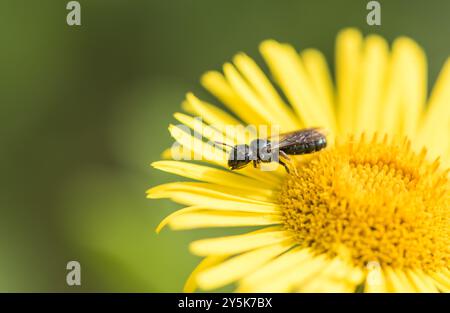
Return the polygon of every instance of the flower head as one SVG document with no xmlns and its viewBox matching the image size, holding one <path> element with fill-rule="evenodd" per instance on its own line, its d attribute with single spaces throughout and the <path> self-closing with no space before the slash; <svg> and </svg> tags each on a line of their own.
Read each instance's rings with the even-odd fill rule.
<svg viewBox="0 0 450 313">
<path fill-rule="evenodd" d="M 202 78 L 202 85 L 226 106 L 227 112 L 188 93 L 183 109 L 189 114 L 176 113 L 174 117 L 188 128 L 170 125 L 169 132 L 184 149 L 168 151 L 164 154 L 178 160 L 183 157 L 196 155 L 208 164 L 171 160 L 153 162 L 154 168 L 193 179 L 197 182 L 178 182 L 157 186 L 148 191 L 149 198 L 169 198 L 188 207 L 172 213 L 158 225 L 157 232 L 167 225 L 174 229 L 255 226 L 257 230 L 238 235 L 198 240 L 190 244 L 191 252 L 204 258 L 188 279 L 184 290 L 193 291 L 197 288 L 211 290 L 235 282 L 238 291 L 257 292 L 353 292 L 361 287 L 365 292 L 387 291 L 450 291 L 450 187 L 448 167 L 450 163 L 450 59 L 444 66 L 427 102 L 426 58 L 422 50 L 412 39 L 400 38 L 393 43 L 391 51 L 385 40 L 375 34 L 364 38 L 356 29 L 346 29 L 339 33 L 336 44 L 336 87 L 332 81 L 324 56 L 314 48 L 298 53 L 292 46 L 271 40 L 263 42 L 260 48 L 277 88 L 252 59 L 244 54 L 239 54 L 219 72 L 208 72 Z M 212 149 L 211 142 L 220 141 L 227 145 L 244 144 L 261 135 L 254 130 L 262 125 L 270 127 L 269 135 L 275 125 L 283 132 L 318 126 L 328 129 L 328 148 L 310 155 L 292 157 L 293 170 L 287 173 L 280 167 L 265 171 L 249 166 L 237 171 L 227 170 L 228 153 L 220 149 Z M 190 135 L 189 128 L 202 136 Z"/>
</svg>

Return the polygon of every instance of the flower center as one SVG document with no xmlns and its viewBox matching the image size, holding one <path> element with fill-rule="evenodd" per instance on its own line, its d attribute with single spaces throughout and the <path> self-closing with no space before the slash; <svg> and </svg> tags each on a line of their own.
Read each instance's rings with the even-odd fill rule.
<svg viewBox="0 0 450 313">
<path fill-rule="evenodd" d="M 298 174 L 290 174 L 282 187 L 279 200 L 282 209 L 285 228 L 292 233 L 301 246 L 310 247 L 319 253 L 337 255 L 344 246 L 355 265 L 364 266 L 372 262 L 399 268 L 419 268 L 425 270 L 434 270 L 450 266 L 450 199 L 449 194 L 450 186 L 447 173 L 439 169 L 439 162 L 430 163 L 425 158 L 425 151 L 419 154 L 412 152 L 406 139 L 403 143 L 388 142 L 387 138 L 381 141 L 375 138 L 370 142 L 363 139 L 340 144 L 313 155 L 311 160 L 298 166 Z"/>
</svg>

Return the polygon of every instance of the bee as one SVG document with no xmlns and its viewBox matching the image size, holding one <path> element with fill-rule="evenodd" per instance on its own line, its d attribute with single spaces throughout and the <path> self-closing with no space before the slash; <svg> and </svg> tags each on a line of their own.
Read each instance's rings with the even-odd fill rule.
<svg viewBox="0 0 450 313">
<path fill-rule="evenodd" d="M 326 137 L 323 130 L 319 128 L 309 128 L 282 134 L 274 138 L 264 139 L 259 138 L 251 141 L 249 145 L 245 144 L 241 144 L 233 146 L 218 142 L 217 143 L 232 148 L 229 155 L 228 161 L 228 165 L 231 170 L 235 170 L 243 168 L 251 162 L 255 168 L 259 167 L 261 162 L 267 163 L 275 161 L 282 165 L 289 174 L 290 171 L 285 161 L 291 161 L 290 155 L 300 155 L 313 153 L 321 150 L 326 147 L 327 143 Z"/>
</svg>

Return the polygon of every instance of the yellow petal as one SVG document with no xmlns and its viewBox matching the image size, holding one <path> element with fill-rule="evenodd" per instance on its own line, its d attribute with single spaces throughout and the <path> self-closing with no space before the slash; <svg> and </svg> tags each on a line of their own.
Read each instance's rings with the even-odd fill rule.
<svg viewBox="0 0 450 313">
<path fill-rule="evenodd" d="M 385 272 L 385 275 L 387 287 L 388 292 L 401 292 L 399 293 L 413 292 L 415 291 L 411 283 L 407 280 L 405 278 L 402 274 L 403 272 L 387 267 L 384 272 Z"/>
<path fill-rule="evenodd" d="M 325 56 L 318 50 L 309 48 L 301 52 L 301 56 L 306 70 L 311 80 L 312 85 L 314 88 L 318 97 L 320 97 L 322 102 L 326 104 L 325 109 L 329 118 L 332 122 L 330 131 L 335 132 L 337 128 L 336 123 L 337 123 L 335 113 L 335 92 L 328 65 Z"/>
<path fill-rule="evenodd" d="M 294 285 L 293 288 L 298 291 L 303 292 L 337 292 L 354 291 L 356 286 L 359 281 L 350 281 L 346 276 L 350 273 L 350 269 L 341 259 L 337 257 L 331 260 L 330 260 L 324 265 L 319 273 L 313 278 L 306 281 L 302 281 Z"/>
<path fill-rule="evenodd" d="M 218 165 L 225 167 L 227 167 L 227 163 L 228 155 L 222 150 L 207 143 L 187 132 L 183 130 L 178 126 L 170 125 L 169 127 L 169 131 L 173 138 L 180 144 L 184 147 L 194 152 L 194 160 L 206 160 Z"/>
<path fill-rule="evenodd" d="M 261 283 L 268 282 L 279 275 L 284 273 L 285 271 L 289 271 L 296 267 L 298 263 L 299 263 L 311 256 L 307 249 L 297 248 L 291 250 L 275 259 L 264 266 L 263 266 L 251 274 L 245 277 L 240 281 L 238 290 L 236 291 L 243 292 L 251 292 L 258 287 Z"/>
<path fill-rule="evenodd" d="M 268 228 L 264 231 L 260 231 L 231 236 L 206 239 L 198 240 L 191 243 L 189 247 L 191 252 L 196 255 L 203 256 L 215 254 L 233 254 L 240 253 L 268 245 L 288 241 L 291 237 L 286 231 L 272 228 Z"/>
<path fill-rule="evenodd" d="M 377 267 L 376 268 L 372 268 L 368 270 L 368 272 L 366 276 L 366 280 L 364 286 L 364 292 L 369 293 L 383 293 L 387 292 L 386 278 L 381 268 Z"/>
<path fill-rule="evenodd" d="M 224 133 L 202 122 L 201 118 L 196 118 L 180 113 L 175 113 L 174 116 L 175 119 L 187 126 L 199 134 L 203 137 L 209 139 L 213 145 L 216 142 L 221 142 L 230 145 L 235 145 L 237 141 L 233 137 L 229 137 Z"/>
<path fill-rule="evenodd" d="M 431 292 L 438 292 L 438 291 L 431 281 L 415 271 L 409 270 L 407 273 L 408 278 L 414 286 L 417 291 L 420 292 L 430 293 Z"/>
<path fill-rule="evenodd" d="M 286 243 L 278 243 L 269 246 L 251 251 L 234 257 L 214 267 L 208 269 L 198 274 L 197 278 L 197 282 L 200 288 L 207 290 L 215 289 L 233 282 L 236 281 L 255 270 L 291 247 L 293 245 Z"/>
<path fill-rule="evenodd" d="M 290 45 L 284 45 L 272 40 L 266 40 L 260 46 L 260 51 L 267 63 L 274 77 L 286 95 L 297 114 L 300 118 L 303 126 L 310 127 L 310 126 L 323 127 L 328 129 L 332 129 L 332 121 L 328 117 L 326 105 L 314 91 L 312 82 L 302 62 L 300 55 Z"/>
<path fill-rule="evenodd" d="M 245 206 L 248 208 L 253 208 L 253 210 L 262 210 L 264 209 L 274 211 L 272 210 L 277 210 L 278 206 L 274 204 L 256 204 L 249 202 L 235 201 L 218 199 L 213 196 L 209 196 L 204 194 L 195 194 L 188 192 L 177 192 L 170 195 L 170 199 L 175 202 L 180 204 L 192 206 L 207 206 L 217 208 L 226 208 L 232 210 L 233 207 L 240 206 Z"/>
<path fill-rule="evenodd" d="M 311 254 L 310 253 L 309 257 L 303 260 L 294 267 L 292 269 L 288 270 L 269 281 L 267 281 L 259 286 L 256 292 L 287 292 L 292 291 L 294 286 L 300 286 L 309 279 L 313 279 L 321 270 L 328 262 L 323 254 L 316 257 Z"/>
<path fill-rule="evenodd" d="M 161 154 L 161 158 L 166 160 L 171 159 L 177 158 L 177 156 L 174 156 L 172 152 L 172 149 L 170 148 L 168 148 L 164 150 Z M 180 159 L 183 157 L 178 158 Z"/>
<path fill-rule="evenodd" d="M 255 226 L 264 226 L 282 224 L 281 216 L 272 214 L 253 213 L 222 211 L 203 210 L 203 211 L 181 214 L 172 217 L 168 223 L 171 229 L 176 230 L 181 230 L 212 227 L 232 227 Z"/>
<path fill-rule="evenodd" d="M 258 181 L 252 178 L 211 167 L 199 165 L 191 163 L 178 161 L 158 161 L 151 164 L 154 168 L 189 178 L 221 185 L 245 189 L 250 190 L 254 190 L 259 188 L 268 189 L 277 189 L 277 179 L 268 179 L 264 181 Z"/>
<path fill-rule="evenodd" d="M 416 288 L 416 285 L 409 277 L 404 270 L 400 269 L 397 269 L 396 272 L 397 276 L 402 280 L 402 284 L 406 287 L 408 291 L 406 292 L 416 292 L 420 291 Z"/>
<path fill-rule="evenodd" d="M 344 281 L 339 282 L 327 279 L 328 278 L 317 277 L 304 286 L 298 289 L 293 288 L 296 292 L 317 293 L 345 293 L 354 292 L 355 288 Z"/>
<path fill-rule="evenodd" d="M 410 139 L 414 139 L 419 125 L 419 121 L 424 109 L 427 92 L 427 65 L 425 53 L 417 43 L 406 37 L 398 38 L 394 43 L 394 54 L 398 50 L 401 67 L 400 71 L 402 73 L 400 81 L 401 91 L 401 106 L 400 121 L 396 121 L 402 126 L 401 134 L 409 136 Z"/>
<path fill-rule="evenodd" d="M 412 40 L 402 36 L 394 41 L 387 82 L 384 99 L 382 102 L 382 110 L 383 114 L 380 120 L 380 129 L 391 135 L 407 135 L 411 139 L 415 139 L 417 135 L 420 119 L 423 113 L 427 91 L 427 66 L 425 54 L 419 46 Z"/>
<path fill-rule="evenodd" d="M 163 227 L 169 224 L 175 229 L 181 229 L 185 225 L 183 229 L 194 228 L 188 225 L 201 225 L 204 223 L 220 223 L 220 216 L 223 216 L 224 223 L 229 223 L 226 225 L 232 226 L 232 217 L 236 217 L 235 221 L 242 223 L 253 221 L 255 222 L 254 226 L 276 224 L 280 224 L 280 216 L 278 210 L 265 207 L 239 205 L 239 203 L 231 203 L 228 201 L 215 201 L 217 202 L 207 205 L 197 205 L 178 210 L 174 212 L 162 220 L 156 229 L 156 233 L 159 233 Z M 188 217 L 180 218 L 180 216 L 185 216 L 189 215 Z M 205 220 L 200 219 L 204 216 Z M 253 224 L 244 224 L 248 226 Z"/>
<path fill-rule="evenodd" d="M 402 78 L 401 54 L 398 51 L 398 47 L 394 47 L 395 49 L 388 59 L 388 64 L 386 76 L 386 84 L 383 92 L 382 93 L 382 98 L 379 104 L 380 106 L 380 116 L 378 120 L 378 129 L 380 133 L 387 134 L 394 136 L 398 136 L 401 132 L 400 118 L 401 112 L 401 96 L 402 90 L 400 82 Z"/>
<path fill-rule="evenodd" d="M 147 190 L 147 197 L 153 199 L 170 198 L 172 193 L 183 192 L 189 192 L 199 194 L 203 194 L 209 197 L 213 197 L 216 199 L 224 200 L 241 201 L 245 203 L 267 204 L 267 203 L 271 204 L 276 202 L 274 191 L 266 189 L 255 189 L 251 191 L 242 189 L 223 186 L 215 184 L 192 182 L 173 182 L 154 187 Z"/>
<path fill-rule="evenodd" d="M 202 117 L 208 124 L 219 125 L 237 125 L 242 123 L 237 119 L 226 112 L 218 108 L 217 106 L 201 100 L 197 98 L 192 92 L 186 94 L 186 100 L 182 104 L 183 109 L 187 112 L 194 115 Z"/>
<path fill-rule="evenodd" d="M 300 292 L 317 292 L 321 293 L 324 292 L 355 292 L 356 288 L 361 282 L 364 276 L 361 270 L 353 267 L 345 261 L 337 257 L 328 262 L 319 273 L 298 286 L 294 286 L 294 290 Z"/>
<path fill-rule="evenodd" d="M 361 33 L 355 29 L 345 29 L 338 34 L 336 44 L 336 82 L 337 88 L 338 118 L 338 125 L 341 135 L 351 134 L 355 127 L 355 115 L 357 91 L 359 87 L 360 68 L 362 57 L 362 49 L 363 39 Z"/>
<path fill-rule="evenodd" d="M 238 94 L 231 86 L 222 74 L 218 72 L 212 71 L 208 72 L 202 76 L 201 82 L 204 87 L 215 96 L 233 112 L 242 120 L 247 124 L 259 125 L 265 123 L 264 119 L 247 104 Z"/>
<path fill-rule="evenodd" d="M 242 52 L 241 54 L 236 55 L 233 61 L 244 77 L 254 90 L 254 94 L 251 90 L 246 92 L 249 93 L 249 100 L 261 107 L 266 108 L 267 119 L 272 124 L 277 124 L 282 126 L 282 131 L 292 131 L 298 129 L 300 125 L 299 121 L 290 108 L 286 105 L 264 73 L 254 61 Z"/>
<path fill-rule="evenodd" d="M 203 259 L 194 270 L 190 275 L 185 284 L 182 292 L 191 293 L 195 292 L 198 286 L 196 281 L 198 273 L 199 273 L 204 270 L 213 266 L 220 263 L 228 257 L 226 256 L 208 256 Z"/>
<path fill-rule="evenodd" d="M 445 156 L 450 160 L 450 140 L 442 140 L 443 135 L 449 136 L 450 130 L 450 58 L 448 58 L 439 75 L 432 92 L 427 110 L 418 136 L 417 141 L 413 142 L 419 149 L 424 146 L 428 148 L 430 158 L 433 159 L 439 156 Z"/>
<path fill-rule="evenodd" d="M 367 37 L 364 43 L 364 50 L 361 62 L 361 69 L 359 87 L 359 91 L 356 98 L 356 108 L 355 133 L 359 134 L 363 132 L 374 134 L 377 130 L 379 117 L 381 119 L 380 104 L 386 81 L 386 74 L 388 62 L 388 43 L 381 37 L 376 35 L 372 35 Z"/>
<path fill-rule="evenodd" d="M 434 281 L 434 283 L 440 291 L 448 293 L 449 291 L 450 293 L 450 277 L 448 277 L 439 272 L 435 273 L 430 273 L 429 275 Z"/>
<path fill-rule="evenodd" d="M 200 100 L 191 93 L 188 93 L 186 97 L 186 102 L 184 102 L 183 107 L 185 110 L 195 115 L 203 118 L 205 122 L 224 133 L 229 134 L 229 137 L 234 138 L 239 142 L 245 143 L 256 137 L 256 133 L 254 129 L 250 127 L 245 127 L 236 119 L 227 113 L 221 110 L 215 106 Z"/>
</svg>

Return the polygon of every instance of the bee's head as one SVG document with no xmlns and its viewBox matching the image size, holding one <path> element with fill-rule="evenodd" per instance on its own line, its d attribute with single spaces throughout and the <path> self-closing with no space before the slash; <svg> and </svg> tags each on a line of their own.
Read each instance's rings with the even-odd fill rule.
<svg viewBox="0 0 450 313">
<path fill-rule="evenodd" d="M 230 153 L 228 161 L 228 165 L 232 170 L 244 168 L 251 160 L 250 157 L 250 149 L 248 145 L 246 144 L 240 144 L 242 145 L 238 145 L 234 146 Z"/>
</svg>

